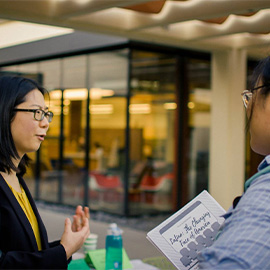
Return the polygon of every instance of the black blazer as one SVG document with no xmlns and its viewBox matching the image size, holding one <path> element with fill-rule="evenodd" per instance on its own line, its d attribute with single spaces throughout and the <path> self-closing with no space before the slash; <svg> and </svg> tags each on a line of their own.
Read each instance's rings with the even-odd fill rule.
<svg viewBox="0 0 270 270">
<path fill-rule="evenodd" d="M 67 264 L 66 253 L 63 246 L 57 241 L 52 243 L 48 243 L 47 233 L 34 201 L 22 177 L 18 177 L 21 184 L 27 196 L 36 216 L 39 227 L 42 247 L 42 251 L 38 251 L 36 240 L 31 226 L 23 210 L 4 179 L 0 173 L 0 269 L 67 269 Z"/>
</svg>

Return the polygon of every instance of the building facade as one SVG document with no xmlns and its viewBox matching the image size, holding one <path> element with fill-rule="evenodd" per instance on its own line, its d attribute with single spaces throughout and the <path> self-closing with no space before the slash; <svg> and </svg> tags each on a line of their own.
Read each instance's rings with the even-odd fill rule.
<svg viewBox="0 0 270 270">
<path fill-rule="evenodd" d="M 0 75 L 16 74 L 37 79 L 50 93 L 49 108 L 55 114 L 46 139 L 38 152 L 30 155 L 32 161 L 26 177 L 35 199 L 53 203 L 72 205 L 80 204 L 89 205 L 90 209 L 128 216 L 135 215 L 173 212 L 203 190 L 208 189 L 226 208 L 230 203 L 231 197 L 242 192 L 245 170 L 245 154 L 244 111 L 242 107 L 240 94 L 246 83 L 247 58 L 244 51 L 204 53 L 176 48 L 140 43 L 98 35 L 75 32 L 65 36 L 31 43 L 0 50 L 1 60 Z"/>
</svg>

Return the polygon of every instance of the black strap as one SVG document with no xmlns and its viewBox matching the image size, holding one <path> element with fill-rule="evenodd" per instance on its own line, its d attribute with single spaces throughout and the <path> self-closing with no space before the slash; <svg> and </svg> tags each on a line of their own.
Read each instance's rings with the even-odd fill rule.
<svg viewBox="0 0 270 270">
<path fill-rule="evenodd" d="M 236 208 L 237 205 L 242 197 L 243 196 L 240 196 L 236 197 L 233 201 L 233 208 Z"/>
</svg>

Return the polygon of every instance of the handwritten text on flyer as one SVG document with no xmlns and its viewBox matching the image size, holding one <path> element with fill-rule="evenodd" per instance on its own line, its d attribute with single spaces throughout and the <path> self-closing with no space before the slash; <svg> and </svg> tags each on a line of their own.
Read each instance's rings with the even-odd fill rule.
<svg viewBox="0 0 270 270">
<path fill-rule="evenodd" d="M 210 228 L 212 224 L 216 222 L 217 220 L 203 204 L 199 204 L 197 207 L 190 212 L 181 220 L 175 224 L 162 234 L 163 236 L 176 251 L 179 251 L 189 243 L 195 240 L 195 238 L 203 233 L 205 229 Z"/>
</svg>

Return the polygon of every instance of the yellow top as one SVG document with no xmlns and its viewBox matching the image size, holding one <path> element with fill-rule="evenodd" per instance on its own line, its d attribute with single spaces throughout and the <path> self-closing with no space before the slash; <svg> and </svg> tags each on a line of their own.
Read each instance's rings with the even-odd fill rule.
<svg viewBox="0 0 270 270">
<path fill-rule="evenodd" d="M 37 220 L 30 203 L 26 194 L 21 185 L 21 193 L 13 189 L 11 185 L 10 186 L 8 182 L 7 183 L 9 186 L 20 205 L 28 219 L 30 223 L 35 236 L 39 252 L 42 248 L 41 242 L 39 229 Z"/>
</svg>

